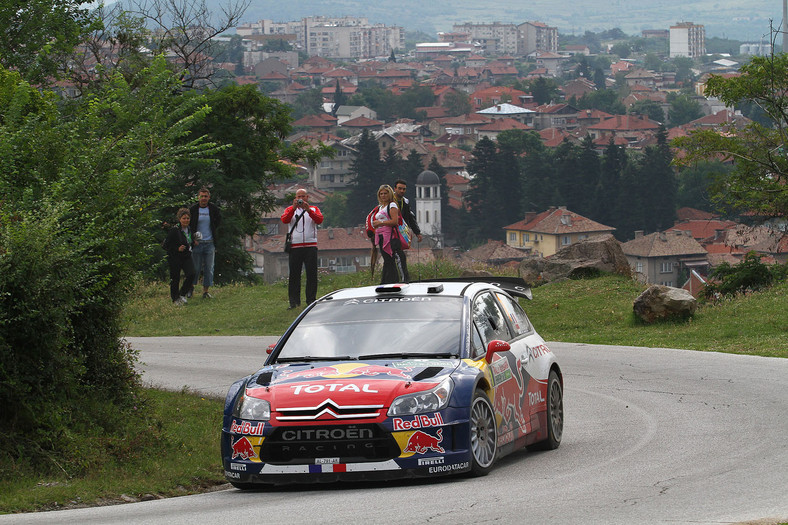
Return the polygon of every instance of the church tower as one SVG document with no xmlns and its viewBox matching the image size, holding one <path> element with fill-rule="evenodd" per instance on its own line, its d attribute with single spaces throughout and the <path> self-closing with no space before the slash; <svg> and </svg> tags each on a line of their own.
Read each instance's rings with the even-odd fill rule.
<svg viewBox="0 0 788 525">
<path fill-rule="evenodd" d="M 436 248 L 442 248 L 441 205 L 441 187 L 440 180 L 437 174 L 432 171 L 426 170 L 419 174 L 416 183 L 416 218 L 423 235 L 431 237 L 436 243 Z"/>
</svg>

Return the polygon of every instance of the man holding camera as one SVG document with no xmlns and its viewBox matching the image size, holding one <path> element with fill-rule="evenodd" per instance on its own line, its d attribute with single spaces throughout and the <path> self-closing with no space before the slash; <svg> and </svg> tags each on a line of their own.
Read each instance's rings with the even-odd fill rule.
<svg viewBox="0 0 788 525">
<path fill-rule="evenodd" d="M 207 187 L 202 187 L 198 194 L 198 203 L 191 206 L 190 211 L 191 218 L 190 229 L 198 240 L 193 250 L 193 260 L 195 269 L 194 286 L 197 286 L 202 271 L 203 277 L 203 299 L 212 299 L 209 289 L 213 283 L 216 234 L 222 219 L 220 209 L 214 204 L 209 202 L 211 196 L 210 191 Z"/>
<path fill-rule="evenodd" d="M 291 236 L 291 245 L 289 253 L 289 280 L 288 285 L 289 309 L 300 307 L 301 271 L 304 266 L 306 273 L 306 287 L 305 292 L 307 304 L 315 302 L 317 293 L 317 269 L 318 265 L 317 246 L 317 226 L 323 222 L 323 216 L 318 207 L 309 205 L 307 190 L 299 188 L 291 206 L 285 209 L 281 217 L 282 222 L 288 225 Z"/>
</svg>

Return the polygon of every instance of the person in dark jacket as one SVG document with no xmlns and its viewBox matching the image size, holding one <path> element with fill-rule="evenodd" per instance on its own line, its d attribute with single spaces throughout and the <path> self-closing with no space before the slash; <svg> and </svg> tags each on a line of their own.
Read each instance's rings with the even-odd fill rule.
<svg viewBox="0 0 788 525">
<path fill-rule="evenodd" d="M 214 297 L 208 292 L 213 283 L 215 252 L 215 244 L 217 237 L 217 231 L 221 224 L 221 212 L 217 206 L 209 202 L 211 195 L 208 187 L 203 187 L 199 190 L 198 202 L 190 207 L 191 219 L 191 229 L 198 239 L 195 245 L 193 261 L 195 267 L 194 284 L 196 288 L 201 272 L 203 276 L 203 299 L 210 299 Z"/>
<path fill-rule="evenodd" d="M 188 295 L 190 295 L 194 285 L 194 268 L 192 260 L 192 248 L 194 244 L 193 235 L 189 226 L 191 217 L 188 209 L 180 208 L 176 216 L 179 223 L 170 230 L 165 241 L 164 246 L 167 251 L 170 276 L 170 292 L 173 303 L 178 306 L 186 304 Z M 185 275 L 183 283 L 179 290 L 179 284 L 181 272 Z"/>
<path fill-rule="evenodd" d="M 400 214 L 403 220 L 407 225 L 413 236 L 414 234 L 420 243 L 422 240 L 422 235 L 414 214 L 408 200 L 405 196 L 407 188 L 407 182 L 399 178 L 395 183 L 394 191 L 395 193 L 395 202 L 399 208 Z M 400 254 L 405 279 L 405 283 L 410 281 L 407 266 L 407 260 L 404 250 L 400 250 Z"/>
</svg>

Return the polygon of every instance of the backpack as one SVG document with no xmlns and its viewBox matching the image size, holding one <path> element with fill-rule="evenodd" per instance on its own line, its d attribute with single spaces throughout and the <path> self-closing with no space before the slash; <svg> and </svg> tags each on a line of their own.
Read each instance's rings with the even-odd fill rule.
<svg viewBox="0 0 788 525">
<path fill-rule="evenodd" d="M 412 236 L 409 228 L 402 218 L 401 213 L 398 219 L 398 230 L 402 249 L 409 249 L 411 244 Z M 368 214 L 365 222 L 367 235 L 370 239 L 374 239 L 375 233 L 375 229 L 372 225 L 372 221 L 374 220 L 374 216 L 378 211 L 380 207 L 376 206 Z M 390 203 L 387 207 L 386 211 L 390 218 L 390 211 L 389 213 Z"/>
</svg>

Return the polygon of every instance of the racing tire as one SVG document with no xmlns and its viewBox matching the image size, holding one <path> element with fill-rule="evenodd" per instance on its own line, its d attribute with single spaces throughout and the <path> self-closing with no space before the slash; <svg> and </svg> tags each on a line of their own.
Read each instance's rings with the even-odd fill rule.
<svg viewBox="0 0 788 525">
<path fill-rule="evenodd" d="M 476 390 L 471 404 L 469 421 L 471 460 L 471 468 L 470 475 L 475 476 L 484 476 L 489 473 L 497 457 L 497 429 L 494 409 L 486 394 L 480 390 Z"/>
<path fill-rule="evenodd" d="M 563 406 L 563 392 L 561 383 L 555 370 L 551 370 L 548 377 L 547 396 L 547 423 L 548 437 L 544 440 L 528 446 L 527 449 L 531 451 L 546 450 L 553 450 L 559 447 L 562 438 L 564 417 Z"/>
</svg>

